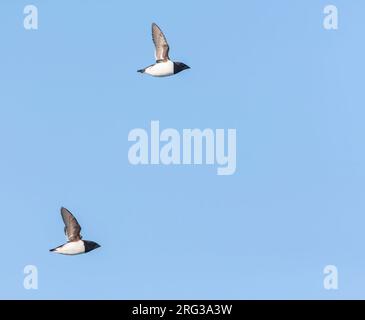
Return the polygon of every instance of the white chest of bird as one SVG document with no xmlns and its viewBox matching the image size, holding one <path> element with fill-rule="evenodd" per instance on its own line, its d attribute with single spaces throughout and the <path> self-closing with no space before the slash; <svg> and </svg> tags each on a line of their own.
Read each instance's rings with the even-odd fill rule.
<svg viewBox="0 0 365 320">
<path fill-rule="evenodd" d="M 78 240 L 80 241 L 69 242 L 55 249 L 55 252 L 58 253 L 68 255 L 73 255 L 80 254 L 85 252 L 85 246 L 83 241 L 82 240 Z"/>
<path fill-rule="evenodd" d="M 145 69 L 145 73 L 156 77 L 163 77 L 170 76 L 174 74 L 174 63 L 171 61 L 169 60 L 165 62 L 160 62 L 153 65 Z"/>
</svg>

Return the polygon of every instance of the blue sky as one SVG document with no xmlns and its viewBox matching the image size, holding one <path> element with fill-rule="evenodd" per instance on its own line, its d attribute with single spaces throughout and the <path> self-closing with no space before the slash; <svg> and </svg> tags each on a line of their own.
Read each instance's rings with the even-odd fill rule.
<svg viewBox="0 0 365 320">
<path fill-rule="evenodd" d="M 364 1 L 281 0 L 277 1 L 185 1 L 179 4 L 168 1 L 33 1 L 7 0 L 0 3 L 0 164 L 1 234 L 0 299 L 280 299 L 310 298 L 314 299 L 365 298 L 365 208 L 364 87 Z M 231 176 L 217 176 L 213 166 L 131 166 L 128 161 L 128 132 L 135 128 L 149 128 L 151 120 L 159 120 L 161 128 L 237 128 L 237 172 Z M 140 75 L 136 70 L 153 63 L 153 46 L 150 35 L 151 22 L 159 24 L 169 41 L 171 58 L 187 63 L 192 68 L 173 77 L 161 79 Z M 103 247 L 88 254 L 72 257 L 50 254 L 48 250 L 64 242 L 63 226 L 59 210 L 63 205 L 75 214 L 83 228 L 84 238 L 99 242 Z M 39 31 L 26 31 L 23 27 L 23 7 L 31 2 L 39 9 Z M 323 7 L 328 4 L 337 5 L 339 12 L 339 31 L 328 31 L 323 28 Z M 323 288 L 323 267 L 336 264 L 339 274 L 339 289 L 331 292 Z M 23 267 L 36 264 L 39 274 L 39 290 L 24 290 Z"/>
</svg>

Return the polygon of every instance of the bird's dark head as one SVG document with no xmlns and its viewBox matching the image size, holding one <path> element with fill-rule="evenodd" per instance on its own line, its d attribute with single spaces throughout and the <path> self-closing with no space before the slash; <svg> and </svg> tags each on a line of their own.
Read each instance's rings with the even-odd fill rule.
<svg viewBox="0 0 365 320">
<path fill-rule="evenodd" d="M 84 240 L 85 249 L 85 253 L 88 252 L 89 252 L 100 247 L 100 245 L 95 242 L 91 241 Z"/>
<path fill-rule="evenodd" d="M 191 68 L 187 65 L 181 62 L 174 62 L 174 72 L 175 74 L 187 69 L 189 69 Z"/>
</svg>

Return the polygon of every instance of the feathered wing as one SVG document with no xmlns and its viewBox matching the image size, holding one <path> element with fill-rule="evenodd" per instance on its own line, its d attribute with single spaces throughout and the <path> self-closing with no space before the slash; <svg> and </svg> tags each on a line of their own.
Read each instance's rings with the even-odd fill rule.
<svg viewBox="0 0 365 320">
<path fill-rule="evenodd" d="M 70 211 L 65 208 L 61 207 L 61 215 L 63 219 L 65 226 L 65 233 L 67 237 L 68 241 L 77 241 L 82 239 L 82 238 L 81 234 L 80 236 L 81 228 L 75 217 L 74 217 Z"/>
<path fill-rule="evenodd" d="M 152 26 L 152 36 L 155 47 L 155 57 L 157 62 L 160 62 L 165 61 L 169 59 L 169 46 L 167 42 L 166 38 L 161 30 L 157 25 L 157 24 L 153 23 Z"/>
</svg>

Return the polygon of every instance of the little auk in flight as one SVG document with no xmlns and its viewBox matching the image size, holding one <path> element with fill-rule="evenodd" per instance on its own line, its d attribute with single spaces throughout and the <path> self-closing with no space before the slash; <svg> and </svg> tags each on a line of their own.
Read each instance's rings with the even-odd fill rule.
<svg viewBox="0 0 365 320">
<path fill-rule="evenodd" d="M 89 252 L 95 249 L 100 247 L 100 245 L 92 241 L 82 240 L 82 236 L 80 234 L 81 228 L 75 217 L 72 214 L 72 213 L 65 208 L 61 207 L 61 215 L 65 225 L 64 229 L 68 242 L 49 251 L 53 252 L 66 255 L 75 255 Z"/>
<path fill-rule="evenodd" d="M 186 69 L 190 69 L 190 67 L 185 64 L 181 62 L 174 62 L 169 59 L 169 46 L 165 37 L 163 33 L 159 27 L 154 23 L 152 25 L 152 36 L 155 47 L 155 53 L 156 63 L 150 66 L 140 70 L 137 72 L 149 74 L 150 76 L 161 77 L 170 76 L 176 74 Z"/>
</svg>

